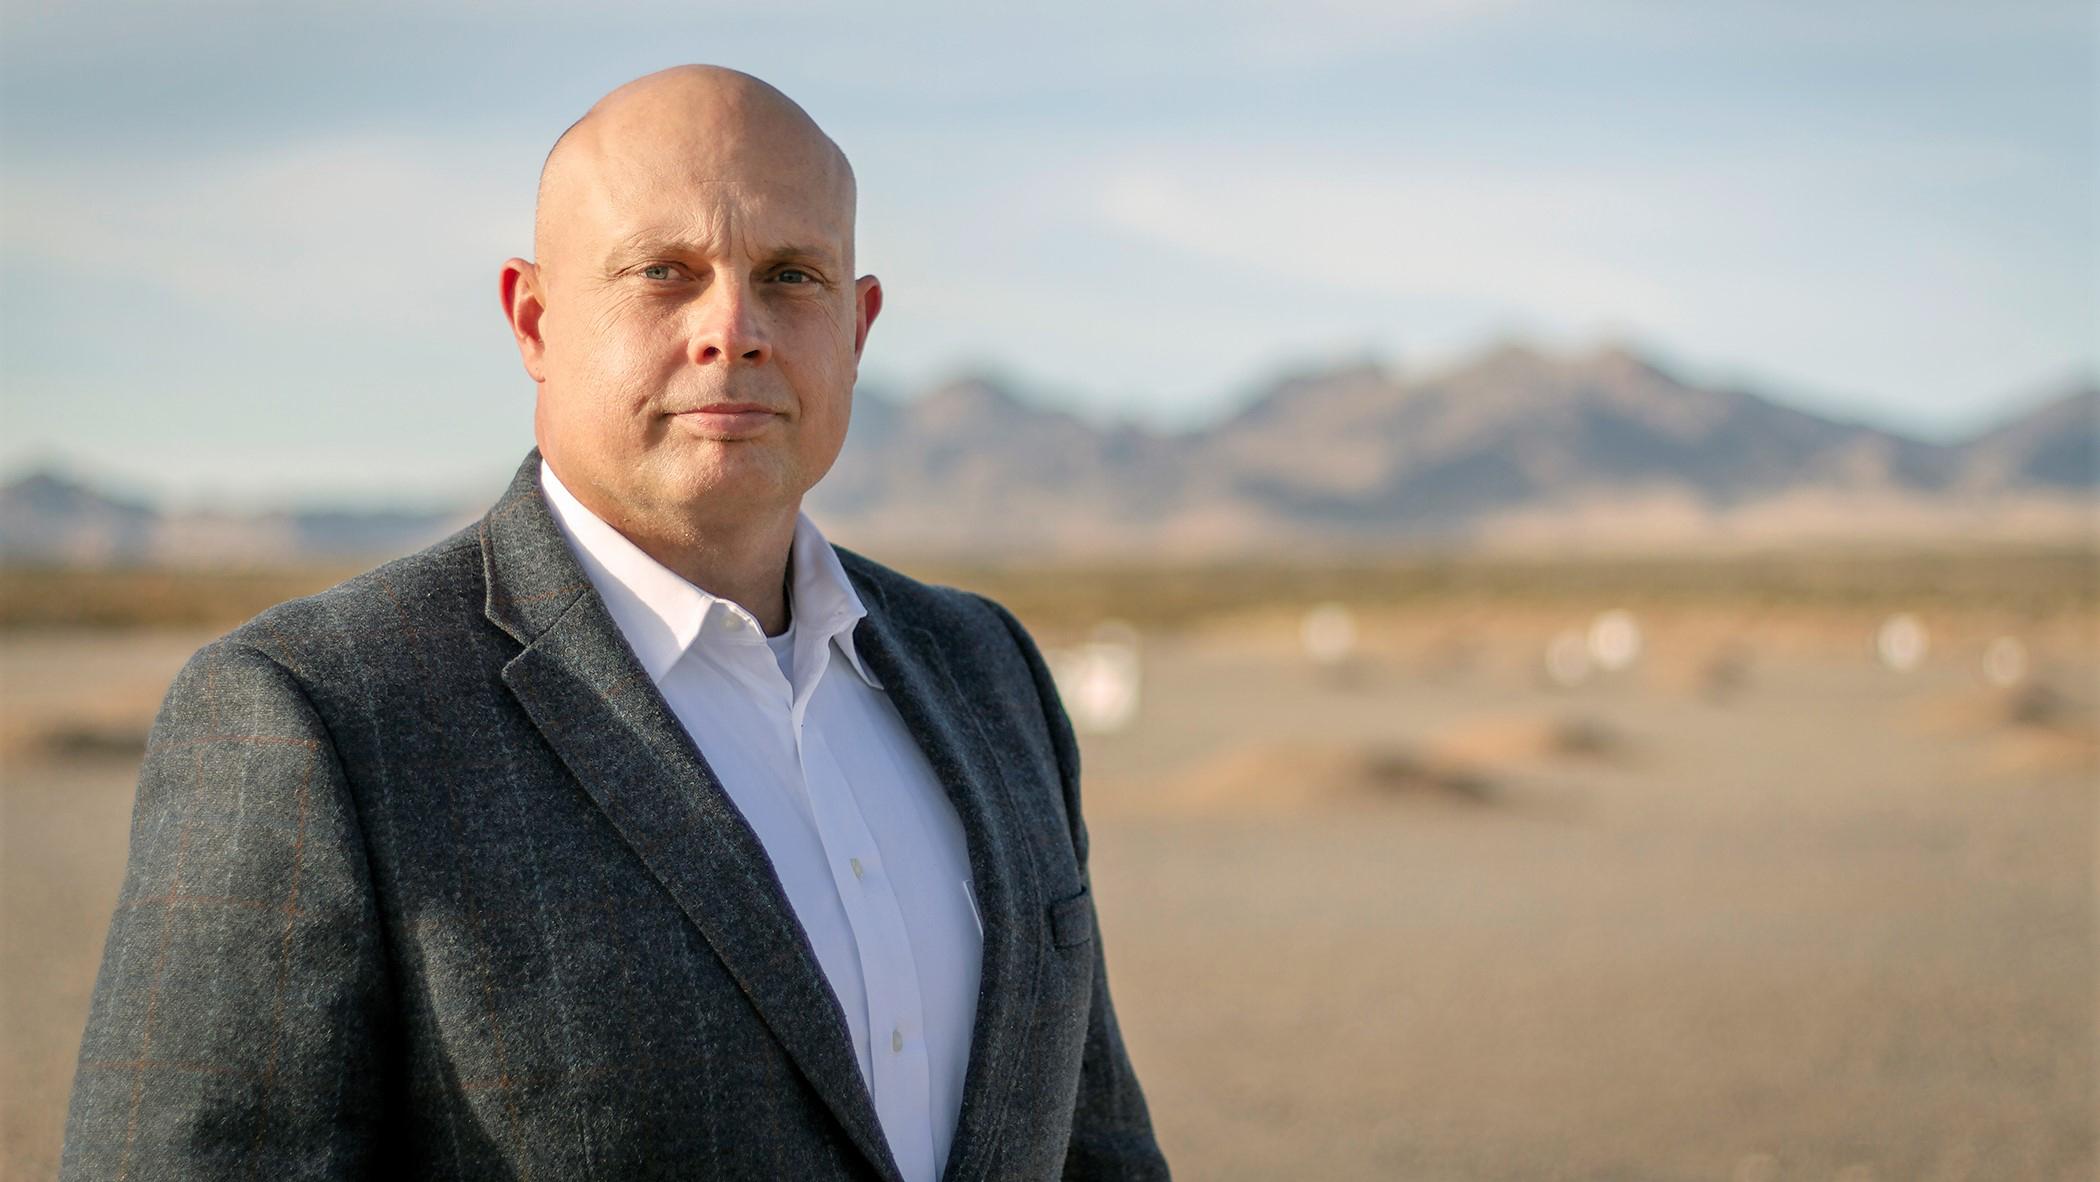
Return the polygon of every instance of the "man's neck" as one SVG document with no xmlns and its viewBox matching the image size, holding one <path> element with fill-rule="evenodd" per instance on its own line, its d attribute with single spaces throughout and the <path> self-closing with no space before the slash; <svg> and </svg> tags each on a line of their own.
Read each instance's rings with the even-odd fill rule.
<svg viewBox="0 0 2100 1182">
<path fill-rule="evenodd" d="M 573 496 L 652 559 L 709 594 L 735 603 L 751 614 L 769 636 L 783 633 L 791 621 L 787 576 L 799 505 L 790 505 L 774 512 L 700 520 L 686 519 L 666 523 L 637 518 L 615 504 L 593 504 L 595 491 L 562 481 Z"/>
<path fill-rule="evenodd" d="M 795 523 L 792 509 L 783 519 L 767 523 L 767 528 L 756 528 L 753 523 L 741 522 L 732 530 L 711 528 L 663 538 L 641 536 L 622 530 L 644 553 L 708 593 L 738 604 L 754 617 L 769 637 L 786 631 L 791 619 L 787 580 Z"/>
</svg>

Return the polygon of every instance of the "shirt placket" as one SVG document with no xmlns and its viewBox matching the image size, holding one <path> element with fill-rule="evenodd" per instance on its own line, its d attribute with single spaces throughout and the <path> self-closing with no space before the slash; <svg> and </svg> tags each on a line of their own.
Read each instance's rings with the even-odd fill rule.
<svg viewBox="0 0 2100 1182">
<path fill-rule="evenodd" d="M 905 1179 L 932 1182 L 937 1175 L 931 1126 L 931 1064 L 925 1040 L 923 1005 L 916 964 L 898 897 L 856 796 L 820 730 L 806 729 L 804 720 L 816 678 L 796 697 L 791 716 L 803 783 L 829 867 L 853 933 L 866 995 L 870 1088 L 878 1116 Z"/>
</svg>

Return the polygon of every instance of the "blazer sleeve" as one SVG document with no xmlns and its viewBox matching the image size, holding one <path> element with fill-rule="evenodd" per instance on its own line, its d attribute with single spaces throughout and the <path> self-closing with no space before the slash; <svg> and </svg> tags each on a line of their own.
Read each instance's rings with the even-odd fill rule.
<svg viewBox="0 0 2100 1182">
<path fill-rule="evenodd" d="M 125 879 L 106 943 L 72 1092 L 61 1172 L 62 1179 L 340 1178 L 370 1174 L 381 1114 L 379 1032 L 390 1022 L 388 990 L 363 842 L 344 776 L 323 724 L 291 672 L 261 651 L 225 639 L 197 653 L 177 678 L 154 725 L 138 786 Z"/>
<path fill-rule="evenodd" d="M 1123 1044 L 1110 995 L 1097 917 L 1089 915 L 1093 930 L 1092 1000 L 1080 1082 L 1063 1176 L 1072 1182 L 1147 1182 L 1169 1178 L 1169 1170 L 1154 1136 L 1145 1099 Z M 1088 842 L 1079 799 L 1079 753 L 1074 732 L 1045 661 L 1025 630 L 1004 607 L 985 599 L 1006 626 L 1028 664 L 1057 758 L 1067 817 L 1091 913 L 1094 899 L 1087 865 Z"/>
</svg>

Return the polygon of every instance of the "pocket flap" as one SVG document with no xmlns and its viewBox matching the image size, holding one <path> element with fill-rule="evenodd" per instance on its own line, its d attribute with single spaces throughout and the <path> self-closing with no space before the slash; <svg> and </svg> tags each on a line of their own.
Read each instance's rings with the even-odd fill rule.
<svg viewBox="0 0 2100 1182">
<path fill-rule="evenodd" d="M 1076 946 L 1090 941 L 1094 935 L 1094 919 L 1089 890 L 1083 886 L 1078 893 L 1068 898 L 1051 904 L 1049 910 L 1053 943 L 1060 947 Z"/>
</svg>

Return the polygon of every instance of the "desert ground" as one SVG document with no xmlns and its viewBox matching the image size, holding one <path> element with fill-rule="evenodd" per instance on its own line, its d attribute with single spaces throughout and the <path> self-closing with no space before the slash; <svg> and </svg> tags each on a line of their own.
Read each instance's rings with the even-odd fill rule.
<svg viewBox="0 0 2100 1182">
<path fill-rule="evenodd" d="M 1394 578 L 1258 579 L 1244 596 L 1179 597 L 1139 578 L 983 578 L 1018 607 L 1065 668 L 1092 643 L 1117 646 L 1139 673 L 1135 715 L 1084 737 L 1094 882 L 1120 1021 L 1176 1175 L 1191 1179 L 1647 1180 L 1925 1182 L 2093 1179 L 2096 1165 L 2095 637 L 2089 562 L 1962 582 L 1808 577 L 1750 594 L 1763 568 L 1642 591 L 1653 579 L 1541 567 L 1520 578 Z M 55 1168 L 74 1054 L 121 869 L 133 781 L 148 719 L 175 669 L 222 624 L 166 610 L 67 617 L 68 592 L 0 630 L 0 1022 L 0 1175 L 48 1178 Z M 1638 656 L 1547 671 L 1555 637 L 1594 640 L 1598 612 L 1625 607 L 1639 626 Z M 1356 637 L 1315 661 L 1303 640 L 1307 608 L 1329 598 L 1346 604 Z M 1875 639 L 1911 599 L 1924 647 L 1892 665 Z M 1985 655 L 2000 636 L 2019 641 L 2017 677 L 1985 677 Z M 1108 614 L 1135 626 L 1095 631 Z"/>
</svg>

